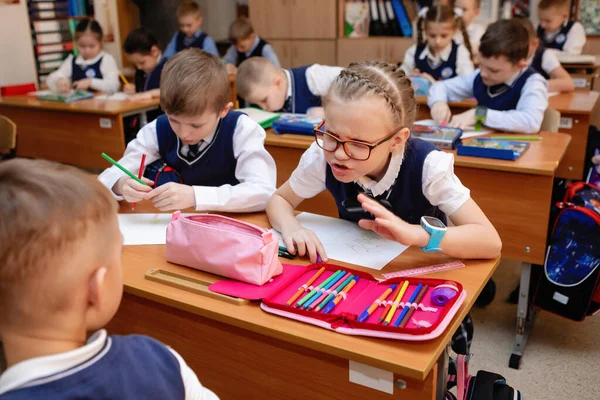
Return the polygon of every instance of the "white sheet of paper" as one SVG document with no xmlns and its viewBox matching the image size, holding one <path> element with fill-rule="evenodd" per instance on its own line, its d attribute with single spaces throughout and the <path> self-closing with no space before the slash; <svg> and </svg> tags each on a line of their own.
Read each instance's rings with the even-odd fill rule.
<svg viewBox="0 0 600 400">
<path fill-rule="evenodd" d="M 477 131 L 476 132 L 474 127 L 467 127 L 469 128 L 463 129 L 463 133 L 461 137 L 463 139 L 480 136 L 488 134 L 493 133 L 493 131 L 484 129 Z M 432 119 L 423 120 L 417 121 L 413 125 L 419 125 L 430 126 L 439 125 Z"/>
<path fill-rule="evenodd" d="M 116 92 L 118 93 L 99 95 L 101 96 L 97 96 L 93 99 L 100 100 L 116 100 L 121 101 L 128 100 L 131 96 L 127 94 L 122 92 Z"/>
<path fill-rule="evenodd" d="M 166 227 L 171 221 L 171 213 L 157 213 L 155 214 L 119 214 L 118 217 L 120 230 L 124 238 L 124 245 L 145 245 L 166 244 Z M 182 217 L 191 214 L 181 214 Z"/>
<path fill-rule="evenodd" d="M 396 242 L 388 240 L 371 231 L 363 229 L 355 223 L 344 220 L 303 212 L 297 216 L 297 220 L 306 228 L 312 230 L 321 241 L 327 253 L 328 258 L 374 269 L 380 270 L 391 261 L 407 249 L 407 247 Z M 272 229 L 271 231 L 281 239 L 280 233 Z"/>
<path fill-rule="evenodd" d="M 367 387 L 389 394 L 393 394 L 394 390 L 394 377 L 392 372 L 369 366 L 364 364 L 349 360 L 349 381 Z"/>
<path fill-rule="evenodd" d="M 27 93 L 28 96 L 42 96 L 49 95 L 55 93 L 51 90 L 38 90 L 40 91 L 35 91 Z"/>
</svg>

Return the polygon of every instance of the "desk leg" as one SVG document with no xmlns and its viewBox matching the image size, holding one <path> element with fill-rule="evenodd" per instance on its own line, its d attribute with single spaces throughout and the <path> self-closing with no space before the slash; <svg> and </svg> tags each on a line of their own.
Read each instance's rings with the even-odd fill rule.
<svg viewBox="0 0 600 400">
<path fill-rule="evenodd" d="M 449 344 L 442 353 L 439 358 L 436 366 L 437 370 L 436 393 L 436 399 L 443 400 L 445 396 L 447 389 L 448 374 L 449 354 L 448 350 Z"/>
<path fill-rule="evenodd" d="M 523 262 L 521 268 L 520 290 L 518 302 L 516 338 L 512 353 L 509 362 L 509 367 L 515 369 L 519 369 L 522 356 L 530 333 L 533 327 L 533 323 L 536 312 L 533 306 L 533 300 L 530 296 L 530 290 L 531 272 L 532 264 Z"/>
</svg>

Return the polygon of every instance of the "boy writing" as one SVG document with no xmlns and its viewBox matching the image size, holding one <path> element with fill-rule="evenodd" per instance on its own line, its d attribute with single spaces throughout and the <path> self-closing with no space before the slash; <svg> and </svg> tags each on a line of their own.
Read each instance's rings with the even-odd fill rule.
<svg viewBox="0 0 600 400">
<path fill-rule="evenodd" d="M 202 9 L 195 1 L 185 0 L 180 3 L 177 9 L 177 15 L 180 31 L 176 32 L 164 52 L 164 57 L 169 58 L 180 51 L 191 47 L 201 49 L 218 57 L 218 51 L 215 43 L 213 39 L 201 30 L 203 20 Z"/>
</svg>

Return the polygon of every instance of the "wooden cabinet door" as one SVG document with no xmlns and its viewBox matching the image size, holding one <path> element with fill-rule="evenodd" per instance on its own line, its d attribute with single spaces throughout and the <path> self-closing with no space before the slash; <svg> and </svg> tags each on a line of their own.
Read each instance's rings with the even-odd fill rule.
<svg viewBox="0 0 600 400">
<path fill-rule="evenodd" d="M 291 35 L 291 28 L 290 24 L 292 16 L 292 0 L 249 0 L 249 16 L 252 24 L 256 32 L 261 36 L 267 39 L 288 39 Z"/>
<path fill-rule="evenodd" d="M 344 67 L 347 67 L 351 62 L 355 62 L 373 60 L 385 60 L 386 56 L 385 52 L 386 46 L 386 39 L 374 38 L 367 38 L 363 39 L 353 38 L 340 38 L 337 42 L 337 65 Z"/>
<path fill-rule="evenodd" d="M 336 8 L 336 0 L 287 0 L 292 2 L 291 11 L 291 38 L 296 39 L 336 39 L 336 23 L 337 19 Z"/>
<path fill-rule="evenodd" d="M 415 43 L 411 38 L 387 38 L 386 41 L 386 53 L 385 60 L 389 62 L 394 64 L 401 63 L 407 50 L 411 45 Z"/>
<path fill-rule="evenodd" d="M 335 40 L 298 40 L 291 42 L 292 52 L 292 64 L 295 67 L 316 63 L 326 65 L 336 65 L 336 51 Z"/>
<path fill-rule="evenodd" d="M 293 66 L 292 59 L 292 54 L 291 41 L 287 40 L 269 40 L 268 42 L 272 47 L 276 54 L 279 60 L 280 64 L 282 68 L 290 68 Z"/>
</svg>

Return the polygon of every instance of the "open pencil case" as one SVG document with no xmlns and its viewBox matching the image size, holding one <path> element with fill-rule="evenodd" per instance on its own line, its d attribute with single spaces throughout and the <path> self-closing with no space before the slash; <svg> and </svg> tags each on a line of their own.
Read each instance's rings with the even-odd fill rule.
<svg viewBox="0 0 600 400">
<path fill-rule="evenodd" d="M 315 325 L 344 334 L 376 337 L 412 341 L 422 341 L 434 339 L 445 331 L 466 297 L 466 292 L 459 282 L 437 279 L 414 277 L 400 277 L 379 281 L 368 273 L 331 264 L 313 264 L 306 267 L 285 264 L 283 274 L 260 288 L 240 282 L 222 281 L 211 286 L 209 290 L 252 300 L 262 299 L 261 307 L 264 311 L 288 318 Z M 297 302 L 336 273 L 339 269 L 344 271 L 343 280 L 351 275 L 359 278 L 336 305 L 326 314 L 327 305 L 319 311 L 314 311 L 319 307 L 308 309 L 294 306 Z M 405 281 L 409 282 L 388 325 L 378 323 L 389 304 L 387 316 L 393 306 L 393 297 L 398 291 L 392 291 L 363 322 L 357 321 L 360 315 L 394 285 L 401 287 Z M 437 286 L 450 284 L 457 289 L 457 294 L 442 306 L 434 305 L 431 294 Z M 420 283 L 423 294 L 420 302 L 409 302 Z M 407 304 L 408 307 L 404 315 L 404 327 L 394 326 Z M 326 268 L 310 286 L 305 285 L 322 267 Z M 286 304 L 300 289 L 304 290 L 292 305 Z M 316 297 L 327 295 L 331 294 L 331 290 L 322 290 Z M 411 308 L 415 309 L 407 319 L 406 315 Z M 335 291 L 334 298 L 339 294 Z"/>
</svg>

